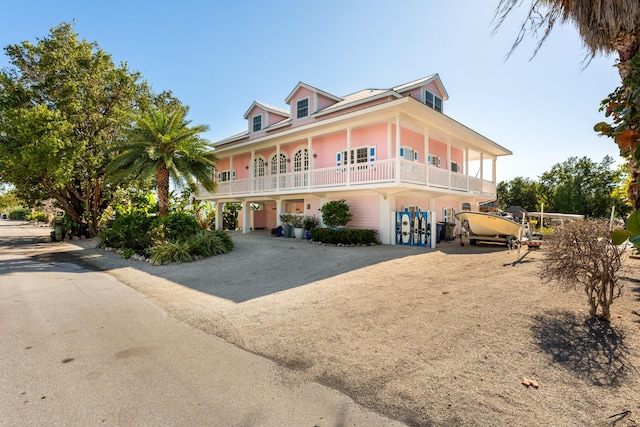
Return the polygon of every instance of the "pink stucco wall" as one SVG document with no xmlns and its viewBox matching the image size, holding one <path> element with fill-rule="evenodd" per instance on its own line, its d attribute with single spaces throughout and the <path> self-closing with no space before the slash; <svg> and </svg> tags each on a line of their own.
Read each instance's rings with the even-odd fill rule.
<svg viewBox="0 0 640 427">
<path fill-rule="evenodd" d="M 411 130 L 405 128 L 401 128 L 401 145 L 404 147 L 408 147 L 418 152 L 418 162 L 423 163 L 425 159 L 424 146 L 424 136 L 421 134 Z"/>
<path fill-rule="evenodd" d="M 388 158 L 387 139 L 388 138 L 387 131 L 387 124 L 385 123 L 378 124 L 361 128 L 353 129 L 351 133 L 351 148 L 374 146 L 376 147 L 376 159 L 380 160 Z M 346 148 L 346 141 L 343 147 Z"/>
<path fill-rule="evenodd" d="M 441 162 L 440 168 L 448 169 L 447 162 L 447 147 L 446 143 L 437 140 L 429 137 L 429 154 L 438 156 L 440 158 Z"/>
<path fill-rule="evenodd" d="M 350 196 L 345 198 L 350 208 L 350 211 L 353 215 L 353 219 L 345 226 L 349 228 L 361 228 L 374 229 L 378 230 L 380 226 L 380 219 L 379 196 L 375 195 L 363 195 L 359 196 Z M 332 200 L 339 200 L 337 199 L 329 199 Z"/>
<path fill-rule="evenodd" d="M 342 150 L 346 147 L 347 135 L 346 131 L 342 132 L 314 138 L 312 142 L 312 150 L 317 154 L 317 158 L 313 159 L 313 162 L 316 168 L 322 168 L 336 165 L 336 153 Z"/>
</svg>

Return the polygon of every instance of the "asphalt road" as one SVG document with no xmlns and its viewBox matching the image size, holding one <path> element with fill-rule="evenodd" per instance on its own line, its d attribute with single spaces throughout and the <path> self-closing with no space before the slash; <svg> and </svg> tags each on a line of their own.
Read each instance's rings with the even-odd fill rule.
<svg viewBox="0 0 640 427">
<path fill-rule="evenodd" d="M 124 426 L 388 426 L 401 424 L 364 409 L 339 392 L 314 383 L 296 381 L 295 372 L 290 372 L 259 356 L 249 353 L 167 316 L 165 312 L 142 295 L 108 275 L 65 260 L 64 255 L 52 256 L 61 247 L 47 242 L 50 229 L 23 226 L 13 221 L 0 220 L 0 408 L 0 426 L 64 425 L 71 426 L 117 425 Z"/>
</svg>

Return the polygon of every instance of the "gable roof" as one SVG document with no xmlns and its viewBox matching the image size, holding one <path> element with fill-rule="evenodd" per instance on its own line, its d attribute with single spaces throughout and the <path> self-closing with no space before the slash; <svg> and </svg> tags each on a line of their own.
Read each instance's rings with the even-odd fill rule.
<svg viewBox="0 0 640 427">
<path fill-rule="evenodd" d="M 290 104 L 293 95 L 297 92 L 299 88 L 305 88 L 313 92 L 334 100 L 338 102 L 343 99 L 339 97 L 324 91 L 300 81 L 294 88 L 290 93 L 285 100 L 286 104 Z"/>
<path fill-rule="evenodd" d="M 410 90 L 419 87 L 424 86 L 432 82 L 434 82 L 440 91 L 442 95 L 443 100 L 448 100 L 448 94 L 438 74 L 437 73 L 411 82 L 410 82 L 397 86 L 391 89 L 397 92 L 402 92 Z"/>
<path fill-rule="evenodd" d="M 279 107 L 274 106 L 258 101 L 254 101 L 244 115 L 244 119 L 248 119 L 248 116 L 252 109 L 256 106 L 265 110 L 266 111 L 285 117 L 289 117 L 289 111 Z"/>
<path fill-rule="evenodd" d="M 316 115 L 320 116 L 326 113 L 333 112 L 341 109 L 351 107 L 363 103 L 390 96 L 397 98 L 403 97 L 393 90 L 385 89 L 365 89 L 346 96 L 342 100 L 319 111 Z"/>
</svg>

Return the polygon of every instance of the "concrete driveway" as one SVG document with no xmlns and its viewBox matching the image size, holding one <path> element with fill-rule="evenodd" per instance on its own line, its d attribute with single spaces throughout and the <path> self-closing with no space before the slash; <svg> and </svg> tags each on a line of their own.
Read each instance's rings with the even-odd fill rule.
<svg viewBox="0 0 640 427">
<path fill-rule="evenodd" d="M 71 245 L 47 243 L 49 229 L 23 226 L 16 222 L 0 221 L 0 341 L 0 369 L 2 381 L 0 392 L 1 425 L 127 425 L 324 426 L 402 425 L 359 407 L 349 398 L 335 390 L 307 381 L 290 381 L 296 374 L 264 358 L 242 350 L 171 317 L 145 296 L 104 273 L 70 262 Z"/>
</svg>

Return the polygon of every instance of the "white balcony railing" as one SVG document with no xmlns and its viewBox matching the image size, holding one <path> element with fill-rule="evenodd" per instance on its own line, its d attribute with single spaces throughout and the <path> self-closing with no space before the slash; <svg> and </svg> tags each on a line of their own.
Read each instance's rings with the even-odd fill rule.
<svg viewBox="0 0 640 427">
<path fill-rule="evenodd" d="M 357 164 L 316 169 L 307 171 L 293 172 L 271 176 L 265 176 L 221 182 L 217 184 L 216 196 L 238 196 L 256 194 L 293 193 L 307 190 L 362 186 L 372 184 L 392 183 L 397 182 L 449 190 L 494 196 L 496 188 L 495 183 L 433 166 L 402 160 L 400 161 L 399 178 L 396 182 L 396 163 L 394 159 Z M 197 196 L 202 198 L 212 196 L 204 188 L 198 187 Z"/>
</svg>

